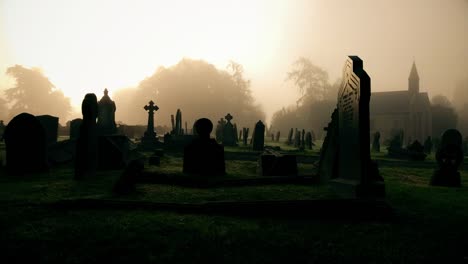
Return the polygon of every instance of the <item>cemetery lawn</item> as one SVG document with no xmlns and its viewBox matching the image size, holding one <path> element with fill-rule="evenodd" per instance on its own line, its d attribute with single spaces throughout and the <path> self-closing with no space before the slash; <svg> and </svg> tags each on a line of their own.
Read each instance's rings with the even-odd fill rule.
<svg viewBox="0 0 468 264">
<path fill-rule="evenodd" d="M 50 204 L 60 200 L 84 198 L 191 203 L 215 201 L 279 200 L 300 199 L 325 199 L 337 197 L 326 184 L 318 185 L 270 185 L 237 187 L 191 188 L 172 185 L 138 184 L 134 193 L 117 198 L 110 191 L 120 172 L 116 171 L 99 172 L 96 178 L 80 182 L 73 181 L 73 169 L 66 165 L 55 168 L 48 173 L 21 177 L 7 176 L 4 170 L 0 171 L 0 237 L 2 253 L 0 257 L 3 263 L 9 263 L 13 260 L 50 263 L 266 263 L 428 263 L 468 263 L 468 173 L 462 170 L 462 188 L 431 187 L 427 184 L 435 166 L 433 156 L 423 162 L 412 162 L 390 159 L 381 153 L 372 153 L 386 182 L 387 202 L 395 209 L 395 218 L 386 222 L 354 222 L 342 220 L 330 221 L 288 217 L 280 218 L 262 217 L 258 218 L 187 214 L 145 210 L 107 210 L 87 209 L 62 210 L 51 208 Z M 255 177 L 256 162 L 247 160 L 227 160 L 228 179 Z M 180 174 L 181 157 L 167 155 L 161 160 L 164 168 L 150 167 L 146 169 L 174 175 Z M 311 172 L 315 168 L 309 164 L 300 164 L 300 172 Z M 315 158 L 317 153 L 312 152 L 305 154 Z"/>
</svg>

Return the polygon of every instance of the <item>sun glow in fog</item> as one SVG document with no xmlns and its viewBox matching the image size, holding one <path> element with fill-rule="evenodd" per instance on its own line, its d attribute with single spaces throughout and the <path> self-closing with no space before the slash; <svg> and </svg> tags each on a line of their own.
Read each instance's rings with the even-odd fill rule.
<svg viewBox="0 0 468 264">
<path fill-rule="evenodd" d="M 230 1 L 208 0 L 186 1 L 109 1 L 19 0 L 4 0 L 0 5 L 0 23 L 6 42 L 10 63 L 40 67 L 56 86 L 64 91 L 65 95 L 71 97 L 73 105 L 79 105 L 85 93 L 94 92 L 100 97 L 105 86 L 111 91 L 120 88 L 133 86 L 154 72 L 159 65 L 168 66 L 175 64 L 184 57 L 203 59 L 214 64 L 219 68 L 224 68 L 231 59 L 252 68 L 260 68 L 269 64 L 275 55 L 276 47 L 283 29 L 281 25 L 286 6 L 286 1 L 279 2 L 269 1 Z"/>
</svg>

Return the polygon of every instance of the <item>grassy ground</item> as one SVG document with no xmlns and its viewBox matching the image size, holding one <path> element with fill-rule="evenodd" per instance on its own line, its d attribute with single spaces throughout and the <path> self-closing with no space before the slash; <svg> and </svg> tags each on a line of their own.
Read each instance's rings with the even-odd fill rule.
<svg viewBox="0 0 468 264">
<path fill-rule="evenodd" d="M 456 188 L 430 187 L 428 182 L 435 164 L 432 156 L 423 162 L 412 162 L 389 159 L 382 153 L 371 153 L 379 163 L 380 171 L 386 180 L 387 200 L 395 209 L 396 217 L 392 222 L 358 223 L 346 221 L 326 221 L 292 218 L 249 218 L 182 214 L 137 210 L 132 211 L 106 210 L 75 210 L 71 211 L 55 210 L 39 205 L 63 199 L 86 197 L 163 202 L 192 202 L 238 200 L 320 199 L 334 196 L 327 185 L 310 186 L 284 185 L 199 189 L 162 185 L 138 184 L 136 193 L 116 198 L 109 190 L 121 172 L 117 171 L 99 172 L 96 178 L 80 182 L 72 180 L 73 170 L 67 166 L 58 167 L 45 174 L 20 177 L 10 177 L 0 170 L 0 258 L 4 264 L 16 260 L 50 263 L 130 263 L 317 263 L 468 263 L 468 187 Z M 227 161 L 228 177 L 255 176 L 255 161 L 234 161 Z M 162 161 L 163 169 L 175 173 L 180 170 L 181 158 L 167 156 Z M 462 185 L 468 186 L 468 173 L 462 171 Z M 311 168 L 309 164 L 300 164 L 301 171 L 307 167 Z"/>
</svg>

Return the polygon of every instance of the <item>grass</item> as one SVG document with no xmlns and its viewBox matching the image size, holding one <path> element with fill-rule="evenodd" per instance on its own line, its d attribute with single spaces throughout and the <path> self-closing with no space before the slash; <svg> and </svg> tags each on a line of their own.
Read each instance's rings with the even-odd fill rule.
<svg viewBox="0 0 468 264">
<path fill-rule="evenodd" d="M 396 217 L 393 222 L 373 222 L 359 223 L 344 221 L 329 221 L 294 218 L 254 218 L 183 214 L 138 210 L 131 211 L 109 210 L 76 210 L 72 211 L 52 210 L 48 207 L 38 205 L 69 198 L 89 197 L 162 202 L 186 202 L 303 199 L 317 199 L 326 198 L 333 194 L 327 185 L 308 186 L 292 185 L 277 185 L 200 189 L 165 185 L 138 184 L 136 192 L 126 196 L 116 197 L 110 192 L 112 185 L 121 173 L 117 171 L 99 172 L 96 178 L 80 182 L 74 181 L 72 168 L 68 166 L 57 167 L 45 174 L 20 177 L 7 176 L 0 170 L 0 237 L 3 263 L 22 261 L 50 263 L 211 263 L 446 263 L 468 263 L 468 172 L 462 171 L 462 188 L 431 187 L 427 184 L 435 166 L 433 155 L 423 162 L 413 162 L 391 159 L 383 153 L 371 153 L 379 163 L 380 171 L 385 179 L 388 203 L 395 209 Z M 255 177 L 256 162 L 231 160 L 227 162 L 228 177 Z M 180 173 L 181 157 L 164 156 L 161 168 L 149 167 L 154 170 L 162 170 L 167 173 Z M 300 170 L 311 170 L 310 164 L 300 164 Z"/>
</svg>

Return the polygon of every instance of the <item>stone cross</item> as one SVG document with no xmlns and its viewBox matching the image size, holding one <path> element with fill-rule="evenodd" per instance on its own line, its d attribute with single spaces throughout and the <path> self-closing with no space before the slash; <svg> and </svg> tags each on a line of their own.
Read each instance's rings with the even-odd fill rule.
<svg viewBox="0 0 468 264">
<path fill-rule="evenodd" d="M 158 110 L 160 108 L 156 105 L 155 105 L 153 101 L 151 100 L 148 105 L 145 105 L 144 108 L 147 112 L 148 110 L 148 120 L 147 133 L 145 133 L 149 136 L 156 136 L 156 134 L 154 130 L 154 112 Z"/>
</svg>

